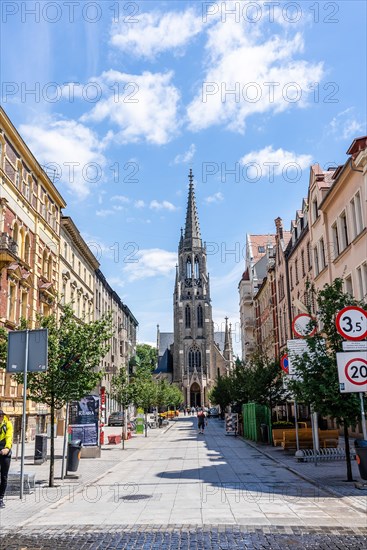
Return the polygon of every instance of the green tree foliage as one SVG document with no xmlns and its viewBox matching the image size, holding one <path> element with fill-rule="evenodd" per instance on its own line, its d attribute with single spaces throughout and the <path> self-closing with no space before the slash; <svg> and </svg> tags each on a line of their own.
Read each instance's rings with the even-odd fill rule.
<svg viewBox="0 0 367 550">
<path fill-rule="evenodd" d="M 123 410 L 124 414 L 124 426 L 122 427 L 123 433 L 123 448 L 125 448 L 125 441 L 127 434 L 127 409 L 134 401 L 133 387 L 129 380 L 129 377 L 126 371 L 125 367 L 121 366 L 119 370 L 118 374 L 113 376 L 111 382 L 111 396 Z"/>
<path fill-rule="evenodd" d="M 347 474 L 348 480 L 352 480 L 352 475 L 349 451 L 348 426 L 355 424 L 360 411 L 360 403 L 358 394 L 340 393 L 339 388 L 336 353 L 342 351 L 342 338 L 336 330 L 335 321 L 337 313 L 347 305 L 358 305 L 367 310 L 366 304 L 360 303 L 355 300 L 348 294 L 343 292 L 343 283 L 341 279 L 336 279 L 331 285 L 327 285 L 317 293 L 318 317 L 319 326 L 323 328 L 313 336 L 307 339 L 310 351 L 294 361 L 299 379 L 291 381 L 289 385 L 299 402 L 309 403 L 314 410 L 324 416 L 329 416 L 336 419 L 338 423 L 344 427 L 345 445 L 347 457 Z M 309 288 L 309 294 L 314 293 L 313 289 Z"/>
<path fill-rule="evenodd" d="M 144 410 L 145 416 L 145 436 L 147 436 L 147 414 L 152 407 L 156 405 L 157 401 L 157 385 L 153 380 L 151 370 L 149 366 L 141 366 L 138 367 L 131 383 L 133 394 L 133 401 L 135 406 Z"/>
<path fill-rule="evenodd" d="M 39 317 L 38 322 L 39 328 L 48 328 L 48 372 L 36 373 L 28 373 L 27 385 L 29 399 L 38 403 L 45 403 L 50 407 L 51 419 L 51 442 L 49 486 L 54 486 L 54 441 L 53 434 L 55 418 L 55 411 L 62 408 L 67 402 L 80 399 L 95 389 L 103 374 L 99 367 L 101 359 L 105 356 L 109 349 L 109 340 L 111 336 L 111 317 L 105 317 L 99 320 L 86 324 L 76 321 L 71 305 L 65 305 L 59 320 L 53 315 L 46 317 Z M 15 376 L 19 383 L 23 383 L 23 375 L 19 374 Z"/>
<path fill-rule="evenodd" d="M 7 330 L 2 327 L 0 327 L 0 368 L 6 368 L 7 350 Z"/>
<path fill-rule="evenodd" d="M 149 368 L 152 372 L 157 366 L 157 349 L 147 344 L 138 344 L 136 348 L 136 354 L 139 359 L 139 366 Z"/>
<path fill-rule="evenodd" d="M 172 407 L 176 408 L 180 406 L 183 402 L 184 398 L 182 393 L 177 386 L 173 384 L 169 384 L 165 379 L 157 381 L 157 387 L 156 404 L 159 410 L 166 408 Z"/>
<path fill-rule="evenodd" d="M 216 384 L 212 389 L 209 394 L 209 398 L 211 402 L 216 404 L 220 406 L 222 417 L 227 406 L 234 402 L 233 377 L 225 377 L 219 376 L 217 380 Z"/>
</svg>

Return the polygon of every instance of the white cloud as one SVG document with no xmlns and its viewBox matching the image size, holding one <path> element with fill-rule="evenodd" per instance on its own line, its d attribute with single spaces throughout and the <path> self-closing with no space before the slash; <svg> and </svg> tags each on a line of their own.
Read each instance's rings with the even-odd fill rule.
<svg viewBox="0 0 367 550">
<path fill-rule="evenodd" d="M 104 180 L 103 172 L 106 164 L 106 159 L 103 153 L 104 148 L 95 132 L 82 124 L 73 120 L 56 120 L 47 118 L 33 124 L 22 124 L 19 129 L 21 134 L 40 163 L 44 165 L 55 164 L 61 181 L 69 191 L 79 199 L 85 198 L 98 183 Z"/>
<path fill-rule="evenodd" d="M 172 277 L 172 273 L 177 261 L 177 255 L 175 252 L 171 252 L 161 249 L 155 248 L 153 249 L 145 249 L 137 251 L 134 255 L 134 258 L 137 258 L 137 262 L 129 263 L 124 267 L 124 271 L 129 281 L 133 281 L 158 276 L 167 276 Z"/>
<path fill-rule="evenodd" d="M 196 152 L 196 148 L 195 144 L 191 144 L 188 150 L 182 154 L 178 154 L 175 158 L 174 160 L 174 164 L 181 164 L 190 163 L 192 160 Z"/>
<path fill-rule="evenodd" d="M 115 211 L 113 210 L 106 209 L 96 210 L 96 216 L 101 217 L 105 217 L 110 216 L 115 214 Z"/>
<path fill-rule="evenodd" d="M 145 202 L 142 200 L 136 200 L 134 203 L 135 208 L 144 208 L 145 206 Z"/>
<path fill-rule="evenodd" d="M 115 201 L 123 203 L 129 203 L 130 201 L 131 200 L 127 197 L 123 195 L 113 195 L 110 200 L 113 201 Z"/>
<path fill-rule="evenodd" d="M 243 156 L 240 160 L 241 165 L 246 166 L 246 176 L 251 180 L 266 178 L 272 181 L 274 176 L 285 175 L 286 179 L 291 179 L 300 176 L 303 170 L 309 167 L 312 162 L 312 156 L 305 154 L 296 154 L 295 152 L 287 151 L 281 148 L 276 150 L 270 145 L 260 150 L 251 152 Z"/>
<path fill-rule="evenodd" d="M 188 107 L 187 112 L 190 130 L 198 131 L 214 125 L 222 125 L 230 130 L 241 133 L 245 132 L 247 118 L 253 114 L 264 113 L 279 113 L 295 106 L 302 107 L 306 105 L 312 91 L 309 87 L 312 83 L 320 81 L 323 75 L 323 65 L 296 58 L 304 51 L 303 35 L 299 32 L 290 37 L 282 31 L 282 37 L 273 33 L 272 37 L 260 23 L 255 25 L 242 20 L 239 24 L 234 17 L 227 17 L 225 25 L 219 20 L 209 28 L 206 47 L 208 55 L 208 59 L 203 80 L 194 98 Z M 276 22 L 272 26 L 276 30 Z M 236 93 L 226 93 L 232 91 Z"/>
<path fill-rule="evenodd" d="M 328 133 L 334 135 L 338 139 L 353 139 L 360 136 L 362 132 L 365 133 L 365 126 L 362 122 L 358 121 L 354 114 L 354 107 L 350 107 L 337 114 L 332 120 L 329 125 L 329 129 Z"/>
<path fill-rule="evenodd" d="M 178 208 L 168 201 L 165 200 L 161 202 L 154 200 L 150 202 L 149 207 L 150 209 L 157 210 L 163 210 L 174 211 L 178 209 Z"/>
<path fill-rule="evenodd" d="M 224 199 L 224 197 L 222 193 L 220 192 L 218 192 L 214 194 L 205 198 L 204 201 L 207 203 L 218 203 L 223 201 Z"/>
<path fill-rule="evenodd" d="M 122 144 L 143 141 L 157 145 L 161 145 L 169 142 L 177 132 L 179 125 L 177 110 L 180 94 L 177 88 L 172 84 L 173 72 L 161 73 L 144 72 L 140 75 L 127 74 L 112 70 L 103 73 L 97 80 L 103 91 L 102 99 L 96 104 L 92 110 L 81 118 L 82 121 L 90 120 L 100 122 L 106 119 L 117 126 L 118 131 L 114 133 L 113 139 Z M 110 132 L 108 141 L 112 140 L 112 136 Z"/>
<path fill-rule="evenodd" d="M 194 10 L 190 8 L 185 11 L 179 12 L 172 11 L 164 13 L 156 11 L 148 13 L 140 13 L 137 18 L 139 23 L 127 24 L 124 17 L 121 17 L 118 22 L 113 23 L 111 30 L 111 43 L 124 53 L 127 53 L 136 57 L 153 58 L 162 52 L 181 49 L 191 41 L 201 30 L 203 25 L 202 18 L 197 16 Z"/>
</svg>

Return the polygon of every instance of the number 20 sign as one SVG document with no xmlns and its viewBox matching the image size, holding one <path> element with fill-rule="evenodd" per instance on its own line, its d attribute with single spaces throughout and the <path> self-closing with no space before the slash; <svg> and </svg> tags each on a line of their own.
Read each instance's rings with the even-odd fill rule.
<svg viewBox="0 0 367 550">
<path fill-rule="evenodd" d="M 347 306 L 338 312 L 335 323 L 336 323 L 336 328 L 339 334 L 345 339 L 353 341 L 360 341 L 367 337 L 367 311 L 357 306 Z"/>
<path fill-rule="evenodd" d="M 367 389 L 367 352 L 363 351 L 357 351 L 355 352 L 351 352 L 337 353 L 338 375 L 340 388 L 340 392 L 344 393 L 365 392 Z"/>
</svg>

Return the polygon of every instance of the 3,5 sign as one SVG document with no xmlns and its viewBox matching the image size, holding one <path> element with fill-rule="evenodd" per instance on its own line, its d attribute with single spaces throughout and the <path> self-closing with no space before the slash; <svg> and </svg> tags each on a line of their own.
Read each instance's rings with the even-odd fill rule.
<svg viewBox="0 0 367 550">
<path fill-rule="evenodd" d="M 338 312 L 336 319 L 336 327 L 339 334 L 348 340 L 355 341 L 363 340 L 367 335 L 367 311 L 357 306 L 347 306 Z"/>
<path fill-rule="evenodd" d="M 367 390 L 367 352 L 363 351 L 357 352 L 345 352 L 337 353 L 338 375 L 340 386 L 340 391 L 344 393 L 363 392 Z"/>
</svg>

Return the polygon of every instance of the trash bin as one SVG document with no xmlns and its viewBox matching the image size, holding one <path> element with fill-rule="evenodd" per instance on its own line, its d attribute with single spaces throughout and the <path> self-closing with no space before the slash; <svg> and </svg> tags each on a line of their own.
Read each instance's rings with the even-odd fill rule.
<svg viewBox="0 0 367 550">
<path fill-rule="evenodd" d="M 355 442 L 356 456 L 356 460 L 359 468 L 359 472 L 361 477 L 363 480 L 367 480 L 367 440 L 360 440 L 356 439 Z"/>
<path fill-rule="evenodd" d="M 81 440 L 76 440 L 69 443 L 68 443 L 67 466 L 67 471 L 74 472 L 78 470 L 79 463 L 80 461 L 82 444 Z"/>
<path fill-rule="evenodd" d="M 268 427 L 267 424 L 263 423 L 260 424 L 261 439 L 263 443 L 269 443 L 268 433 L 269 433 Z"/>
<path fill-rule="evenodd" d="M 43 434 L 37 434 L 35 437 L 35 445 L 34 460 L 34 464 L 43 464 L 47 459 L 47 435 Z"/>
</svg>

